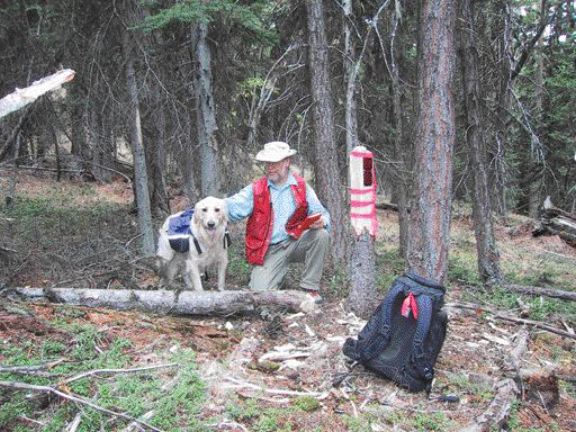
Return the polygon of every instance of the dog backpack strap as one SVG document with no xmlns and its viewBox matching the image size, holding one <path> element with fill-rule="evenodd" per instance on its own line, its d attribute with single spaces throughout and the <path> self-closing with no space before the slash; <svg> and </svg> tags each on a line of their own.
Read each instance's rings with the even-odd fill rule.
<svg viewBox="0 0 576 432">
<path fill-rule="evenodd" d="M 424 350 L 424 343 L 430 330 L 433 311 L 433 302 L 431 297 L 425 294 L 421 294 L 416 297 L 416 301 L 418 306 L 418 312 L 417 325 L 413 341 L 413 350 L 411 360 L 417 373 L 425 380 L 430 381 L 433 379 L 434 374 L 432 365 Z"/>
<path fill-rule="evenodd" d="M 200 255 L 202 254 L 202 250 L 200 245 L 197 239 L 194 235 L 190 229 L 190 235 L 192 238 L 197 252 L 199 256 Z"/>
<path fill-rule="evenodd" d="M 358 340 L 358 349 L 362 362 L 368 362 L 377 356 L 385 349 L 389 342 L 390 338 L 390 329 L 394 304 L 398 296 L 404 293 L 403 277 L 397 279 L 371 319 L 375 319 L 375 322 L 367 324 L 366 328 L 368 331 L 364 334 L 360 334 Z"/>
<path fill-rule="evenodd" d="M 231 238 L 229 233 L 228 230 L 226 230 L 224 235 L 223 244 L 224 249 L 227 249 L 231 244 Z"/>
</svg>

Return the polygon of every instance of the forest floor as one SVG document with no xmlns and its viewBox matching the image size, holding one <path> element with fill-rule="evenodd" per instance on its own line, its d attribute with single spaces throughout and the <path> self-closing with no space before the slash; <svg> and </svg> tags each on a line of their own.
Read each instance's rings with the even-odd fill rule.
<svg viewBox="0 0 576 432">
<path fill-rule="evenodd" d="M 317 312 L 305 315 L 269 309 L 253 315 L 221 317 L 172 317 L 139 312 L 70 306 L 0 297 L 0 383 L 13 383 L 0 387 L 0 431 L 110 431 L 139 430 L 127 417 L 140 419 L 160 430 L 185 431 L 464 431 L 483 415 L 493 419 L 509 400 L 511 408 L 501 431 L 576 431 L 576 339 L 502 320 L 479 306 L 544 323 L 573 334 L 576 323 L 576 305 L 566 301 L 515 294 L 498 288 L 488 292 L 481 288 L 475 269 L 475 246 L 470 211 L 464 206 L 454 206 L 447 299 L 450 320 L 448 334 L 435 368 L 436 376 L 430 394 L 408 392 L 358 366 L 352 369 L 340 350 L 345 339 L 356 335 L 365 322 L 343 311 L 345 291 L 340 273 L 329 270 L 323 286 L 324 301 Z M 158 278 L 138 257 L 134 214 L 130 213 L 131 187 L 122 181 L 106 184 L 61 181 L 19 174 L 15 185 L 16 199 L 8 209 L 3 202 L 9 179 L 0 177 L 0 245 L 6 252 L 0 258 L 0 289 L 21 286 L 41 287 L 154 288 Z M 531 237 L 531 220 L 515 215 L 497 222 L 496 229 L 504 274 L 509 282 L 520 284 L 576 291 L 576 250 L 556 237 Z M 404 268 L 397 251 L 398 237 L 397 215 L 391 211 L 379 211 L 380 233 L 377 240 L 378 286 L 383 294 Z M 232 226 L 233 244 L 227 284 L 230 290 L 247 286 L 249 270 L 242 257 L 242 226 Z M 529 335 L 528 347 L 521 359 L 521 369 L 532 372 L 531 378 L 521 383 L 515 398 L 501 399 L 507 378 L 515 375 L 510 357 L 525 332 Z M 125 414 L 124 419 L 88 406 L 87 401 L 101 408 Z M 187 204 L 180 198 L 172 210 L 180 210 Z M 290 275 L 288 284 L 293 284 L 297 274 Z M 46 388 L 58 390 L 60 394 L 48 393 Z M 467 310 L 458 305 L 478 305 Z M 70 394 L 84 399 L 71 401 Z M 14 383 L 29 385 L 16 389 Z"/>
</svg>

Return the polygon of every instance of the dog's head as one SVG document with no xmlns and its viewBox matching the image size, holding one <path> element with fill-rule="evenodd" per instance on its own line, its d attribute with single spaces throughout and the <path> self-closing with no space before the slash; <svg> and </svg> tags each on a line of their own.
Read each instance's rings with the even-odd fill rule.
<svg viewBox="0 0 576 432">
<path fill-rule="evenodd" d="M 225 200 L 209 196 L 199 201 L 195 206 L 193 219 L 193 223 L 200 227 L 209 233 L 215 233 L 227 225 L 227 212 Z"/>
</svg>

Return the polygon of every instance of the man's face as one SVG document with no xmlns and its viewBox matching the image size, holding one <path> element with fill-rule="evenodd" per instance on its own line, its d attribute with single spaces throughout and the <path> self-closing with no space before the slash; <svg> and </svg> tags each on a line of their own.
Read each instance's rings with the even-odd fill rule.
<svg viewBox="0 0 576 432">
<path fill-rule="evenodd" d="M 266 162 L 266 175 L 268 179 L 272 182 L 276 184 L 283 184 L 287 179 L 289 170 L 290 160 L 291 159 L 287 158 L 278 162 L 270 163 L 272 162 Z"/>
</svg>

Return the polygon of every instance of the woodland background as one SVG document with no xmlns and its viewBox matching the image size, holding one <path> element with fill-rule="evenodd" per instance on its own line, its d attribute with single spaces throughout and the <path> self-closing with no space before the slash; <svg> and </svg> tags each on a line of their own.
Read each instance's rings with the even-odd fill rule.
<svg viewBox="0 0 576 432">
<path fill-rule="evenodd" d="M 68 170 L 105 182 L 119 174 L 134 178 L 145 253 L 153 252 L 152 214 L 159 217 L 170 213 L 169 197 L 182 191 L 193 203 L 205 194 L 233 194 L 255 176 L 251 157 L 264 142 L 280 138 L 298 150 L 298 164 L 315 179 L 316 189 L 332 213 L 336 226 L 346 226 L 347 151 L 361 143 L 376 153 L 380 192 L 399 205 L 402 253 L 407 256 L 409 211 L 418 193 L 414 183 L 425 173 L 414 163 L 424 151 L 417 146 L 421 112 L 440 110 L 423 104 L 430 98 L 417 91 L 427 80 L 450 89 L 434 91 L 447 102 L 450 127 L 445 149 L 437 152 L 437 162 L 453 168 L 453 179 L 441 183 L 442 195 L 474 205 L 479 248 L 479 271 L 484 280 L 499 280 L 490 217 L 514 211 L 534 217 L 547 195 L 557 207 L 573 212 L 576 205 L 574 148 L 576 107 L 574 85 L 576 58 L 574 2 L 568 1 L 466 1 L 450 4 L 443 18 L 448 32 L 441 34 L 428 25 L 419 1 L 179 1 L 4 1 L 0 10 L 2 52 L 0 94 L 4 95 L 62 67 L 74 69 L 77 77 L 65 88 L 65 97 L 53 95 L 1 120 L 0 162 L 20 168 L 48 165 L 61 177 Z M 442 49 L 450 72 L 444 79 L 437 69 L 426 69 L 422 63 L 427 51 Z M 346 229 L 334 233 L 333 258 L 337 264 L 349 255 Z M 119 157 L 122 152 L 134 154 L 134 165 Z"/>
</svg>

